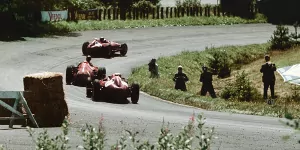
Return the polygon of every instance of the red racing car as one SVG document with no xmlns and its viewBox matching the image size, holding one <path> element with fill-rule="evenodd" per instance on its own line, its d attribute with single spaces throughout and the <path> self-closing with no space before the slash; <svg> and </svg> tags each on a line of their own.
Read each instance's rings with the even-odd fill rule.
<svg viewBox="0 0 300 150">
<path fill-rule="evenodd" d="M 88 62 L 84 61 L 75 66 L 76 65 L 69 65 L 66 70 L 66 84 L 69 85 L 73 85 L 82 87 L 86 87 L 87 85 L 88 84 L 95 79 L 99 78 L 99 79 L 106 74 L 106 68 L 104 67 L 95 67 L 91 66 Z"/>
<path fill-rule="evenodd" d="M 127 98 L 131 97 L 131 101 L 133 104 L 137 104 L 139 99 L 139 95 L 140 89 L 139 84 L 134 83 L 130 86 L 126 80 L 126 79 L 122 77 L 120 73 L 115 73 L 108 77 L 100 80 L 97 79 L 92 82 L 91 86 L 88 86 L 86 91 L 92 93 L 88 95 L 92 95 L 91 97 L 93 101 L 107 101 L 119 103 L 124 103 L 128 102 Z"/>
<path fill-rule="evenodd" d="M 100 39 L 95 38 L 92 42 L 84 42 L 82 46 L 82 51 L 83 55 L 90 55 L 92 56 L 99 55 L 103 54 L 109 57 L 109 58 L 112 57 L 115 52 L 120 52 L 121 55 L 124 56 L 127 54 L 128 48 L 126 43 L 122 43 L 122 44 L 112 41 L 107 40 L 101 37 Z"/>
</svg>

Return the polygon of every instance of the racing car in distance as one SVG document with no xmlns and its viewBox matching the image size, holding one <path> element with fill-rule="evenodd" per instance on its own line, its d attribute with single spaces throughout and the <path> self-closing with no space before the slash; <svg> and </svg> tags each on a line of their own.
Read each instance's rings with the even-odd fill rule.
<svg viewBox="0 0 300 150">
<path fill-rule="evenodd" d="M 96 67 L 90 66 L 90 64 L 88 62 L 84 61 L 85 62 L 81 62 L 77 65 L 71 65 L 67 66 L 66 71 L 66 84 L 69 85 L 73 85 L 82 87 L 86 87 L 91 81 L 95 79 L 99 79 L 106 75 L 106 68 L 104 67 Z"/>
<path fill-rule="evenodd" d="M 92 82 L 93 83 L 86 87 L 88 90 L 85 91 L 92 93 L 91 99 L 94 101 L 104 101 L 118 103 L 128 103 L 128 102 L 127 98 L 131 97 L 131 101 L 133 104 L 137 104 L 139 99 L 139 95 L 140 89 L 139 84 L 134 83 L 130 85 L 128 83 L 125 78 L 122 77 L 120 73 L 115 73 L 103 79 L 97 79 Z"/>
<path fill-rule="evenodd" d="M 82 46 L 82 51 L 83 55 L 88 55 L 95 56 L 103 54 L 109 57 L 109 58 L 113 56 L 115 52 L 120 52 L 121 56 L 125 56 L 127 54 L 128 48 L 127 44 L 125 43 L 119 43 L 112 41 L 107 40 L 102 37 L 99 39 L 95 38 L 92 42 L 84 42 Z"/>
</svg>

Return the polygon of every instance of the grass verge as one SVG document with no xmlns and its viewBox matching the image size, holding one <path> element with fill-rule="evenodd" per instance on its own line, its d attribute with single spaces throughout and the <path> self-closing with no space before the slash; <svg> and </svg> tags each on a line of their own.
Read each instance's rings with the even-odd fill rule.
<svg viewBox="0 0 300 150">
<path fill-rule="evenodd" d="M 297 98 L 297 90 L 290 90 L 293 86 L 288 83 L 283 83 L 283 80 L 277 72 L 276 77 L 275 93 L 279 96 L 274 105 L 269 105 L 262 99 L 252 99 L 251 102 L 243 102 L 235 100 L 227 100 L 219 98 L 213 99 L 208 96 L 204 97 L 199 95 L 201 84 L 199 80 L 201 72 L 201 68 L 203 63 L 207 64 L 208 58 L 212 57 L 210 51 L 216 51 L 225 50 L 233 63 L 235 69 L 231 72 L 231 77 L 223 79 L 220 79 L 215 76 L 212 78 L 214 79 L 213 84 L 216 92 L 220 98 L 221 91 L 233 81 L 235 80 L 237 73 L 244 71 L 248 76 L 252 86 L 253 86 L 262 94 L 263 86 L 261 80 L 262 75 L 259 70 L 264 61 L 263 57 L 266 52 L 271 53 L 271 60 L 276 63 L 278 68 L 288 65 L 299 63 L 300 49 L 299 47 L 291 49 L 287 51 L 268 51 L 269 43 L 264 44 L 255 44 L 244 46 L 227 46 L 216 48 L 208 48 L 204 51 L 196 52 L 183 52 L 175 56 L 158 58 L 157 62 L 159 66 L 160 78 L 155 79 L 147 78 L 150 74 L 146 65 L 133 69 L 132 73 L 128 80 L 131 82 L 137 82 L 141 85 L 141 90 L 151 95 L 177 103 L 193 106 L 209 110 L 246 114 L 257 115 L 262 115 L 278 117 L 285 117 L 286 114 L 290 114 L 294 117 L 300 117 L 300 102 Z M 183 70 L 191 80 L 187 83 L 188 92 L 178 91 L 174 89 L 174 83 L 172 79 L 179 65 L 183 65 Z"/>
<path fill-rule="evenodd" d="M 213 17 L 215 16 L 207 17 L 189 17 L 173 18 L 159 19 L 137 20 L 128 20 L 124 21 L 118 20 L 105 20 L 101 21 L 91 20 L 81 20 L 77 22 L 71 22 L 65 21 L 45 23 L 31 23 L 21 22 L 14 25 L 20 27 L 14 27 L 10 30 L 6 28 L 5 30 L 7 34 L 3 34 L 3 36 L 0 36 L 1 39 L 9 37 L 16 36 L 27 37 L 25 36 L 34 37 L 39 37 L 53 35 L 65 35 L 71 32 L 77 31 L 94 30 L 118 29 L 127 28 L 143 28 L 147 27 L 170 26 L 187 26 L 210 25 L 226 25 L 239 24 L 262 23 L 267 23 L 266 19 L 262 14 L 258 14 L 255 19 L 243 19 L 239 17 Z M 14 32 L 16 28 L 19 31 Z"/>
</svg>

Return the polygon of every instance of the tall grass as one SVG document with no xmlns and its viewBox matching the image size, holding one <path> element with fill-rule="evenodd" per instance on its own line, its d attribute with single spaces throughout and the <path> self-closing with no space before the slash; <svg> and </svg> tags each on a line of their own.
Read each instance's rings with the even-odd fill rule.
<svg viewBox="0 0 300 150">
<path fill-rule="evenodd" d="M 236 99 L 230 100 L 225 100 L 221 98 L 211 99 L 208 94 L 206 97 L 200 96 L 199 92 L 202 84 L 198 81 L 201 73 L 201 68 L 203 64 L 208 64 L 208 60 L 212 57 L 211 51 L 224 51 L 228 54 L 231 65 L 229 66 L 234 70 L 230 77 L 222 79 L 213 76 L 213 83 L 216 93 L 220 96 L 221 93 L 228 85 L 236 80 L 236 75 L 244 70 L 248 75 L 246 80 L 250 79 L 251 87 L 255 88 L 261 95 L 262 91 L 261 74 L 259 71 L 261 64 L 264 63 L 263 57 L 265 53 L 269 52 L 270 43 L 264 44 L 255 44 L 244 46 L 228 46 L 216 48 L 208 48 L 204 51 L 196 52 L 183 52 L 175 56 L 158 58 L 157 62 L 159 66 L 160 78 L 155 79 L 147 78 L 150 75 L 146 65 L 136 68 L 129 78 L 129 82 L 137 82 L 141 85 L 141 90 L 151 95 L 174 102 L 198 107 L 209 110 L 221 111 L 239 113 L 283 117 L 286 113 L 286 107 L 289 108 L 289 112 L 296 116 L 300 116 L 300 105 L 294 102 L 289 103 L 285 108 L 285 99 L 279 100 L 273 105 L 269 105 L 263 100 L 259 98 L 263 96 L 259 96 L 250 97 L 248 101 L 241 101 Z M 187 92 L 178 91 L 174 89 L 174 83 L 172 79 L 177 70 L 177 66 L 183 65 L 183 70 L 191 80 L 187 84 Z M 272 54 L 272 60 L 280 62 L 275 63 L 281 66 L 280 61 L 284 62 L 299 58 L 296 52 L 287 53 L 283 52 L 278 55 Z M 289 86 L 285 85 L 283 89 L 279 74 L 277 74 L 276 90 L 279 94 L 282 91 L 291 91 Z M 278 56 L 282 59 L 277 59 Z"/>
</svg>

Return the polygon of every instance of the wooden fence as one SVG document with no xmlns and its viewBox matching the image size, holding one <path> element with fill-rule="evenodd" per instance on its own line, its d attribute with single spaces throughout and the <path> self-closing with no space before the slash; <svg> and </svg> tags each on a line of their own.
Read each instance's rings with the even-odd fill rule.
<svg viewBox="0 0 300 150">
<path fill-rule="evenodd" d="M 234 14 L 227 13 L 223 11 L 222 10 L 220 6 L 209 6 L 205 7 L 164 7 L 148 8 L 144 9 L 136 8 L 131 9 L 128 11 L 126 11 L 126 15 L 125 18 L 122 18 L 120 13 L 120 9 L 118 8 L 101 9 L 79 10 L 73 10 L 69 9 L 68 12 L 68 20 L 74 21 L 77 20 L 125 20 L 154 19 L 176 18 L 190 16 L 197 17 L 206 16 L 204 17 L 217 16 L 234 16 Z M 258 12 L 258 11 L 255 6 L 250 6 L 249 10 L 249 14 L 254 14 Z"/>
</svg>

